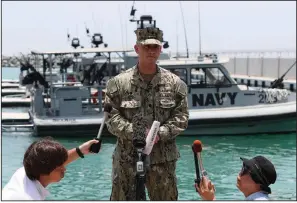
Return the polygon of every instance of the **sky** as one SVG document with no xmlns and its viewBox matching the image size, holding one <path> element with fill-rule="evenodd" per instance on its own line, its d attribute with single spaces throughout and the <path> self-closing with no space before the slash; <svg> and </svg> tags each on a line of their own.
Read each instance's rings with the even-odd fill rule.
<svg viewBox="0 0 297 203">
<path fill-rule="evenodd" d="M 85 25 L 89 28 L 91 33 L 101 33 L 105 42 L 109 47 L 118 48 L 133 48 L 136 38 L 134 32 L 136 24 L 129 21 L 133 1 L 77 1 L 2 1 L 2 55 L 17 55 L 21 52 L 28 53 L 32 50 L 46 51 L 71 49 L 70 43 L 67 39 L 67 29 L 72 37 L 79 37 L 82 46 L 91 47 L 90 39 L 86 36 Z M 201 47 L 202 51 L 224 51 L 267 50 L 275 51 L 296 50 L 296 1 L 250 1 L 226 2 L 200 1 Z M 199 29 L 198 1 L 148 1 L 136 1 L 134 6 L 137 10 L 135 15 L 138 20 L 141 15 L 152 15 L 157 25 L 164 33 L 164 40 L 169 41 L 170 48 L 165 51 L 186 53 L 185 35 L 181 9 L 183 9 L 184 18 L 189 52 L 199 52 Z"/>
</svg>

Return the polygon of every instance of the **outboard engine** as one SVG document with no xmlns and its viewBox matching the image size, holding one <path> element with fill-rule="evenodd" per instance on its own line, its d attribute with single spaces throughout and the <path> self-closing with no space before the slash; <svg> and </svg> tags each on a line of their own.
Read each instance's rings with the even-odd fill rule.
<svg viewBox="0 0 297 203">
<path fill-rule="evenodd" d="M 49 88 L 49 84 L 48 83 L 42 75 L 38 72 L 36 70 L 31 64 L 27 63 L 28 64 L 21 64 L 21 69 L 20 67 L 21 73 L 22 75 L 23 71 L 27 71 L 28 72 L 26 76 L 20 81 L 22 85 L 35 85 L 35 88 L 38 88 L 38 83 L 46 88 Z M 30 69 L 33 72 L 29 72 Z"/>
<path fill-rule="evenodd" d="M 78 77 L 79 81 L 85 86 L 90 86 L 92 83 L 92 72 L 97 64 L 95 63 L 94 63 L 90 65 L 84 65 L 83 70 L 80 71 L 80 77 Z"/>
<path fill-rule="evenodd" d="M 36 89 L 37 87 L 38 89 L 38 83 L 46 88 L 49 88 L 49 84 L 48 83 L 44 78 L 39 72 L 32 72 L 28 74 L 23 78 L 22 83 L 23 85 L 27 85 L 34 84 Z"/>
<path fill-rule="evenodd" d="M 96 81 L 100 86 L 103 79 L 105 76 L 105 74 L 104 73 L 107 67 L 107 62 L 105 62 L 100 68 L 99 70 L 96 70 L 96 74 L 95 77 Z"/>
<path fill-rule="evenodd" d="M 67 69 L 72 65 L 73 65 L 73 60 L 70 58 L 65 59 L 67 58 L 63 58 L 62 62 L 60 66 L 60 73 L 67 73 Z"/>
</svg>

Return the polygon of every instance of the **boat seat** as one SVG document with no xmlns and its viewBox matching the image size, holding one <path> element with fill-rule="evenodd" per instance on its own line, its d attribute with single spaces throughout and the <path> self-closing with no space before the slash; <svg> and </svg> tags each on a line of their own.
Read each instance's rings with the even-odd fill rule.
<svg viewBox="0 0 297 203">
<path fill-rule="evenodd" d="M 90 96 L 89 90 L 86 88 L 74 87 L 68 88 L 70 87 L 59 87 L 54 89 L 54 97 L 59 98 L 71 98 L 76 97 L 89 98 Z"/>
<path fill-rule="evenodd" d="M 85 88 L 75 87 L 70 88 L 66 87 L 65 88 L 61 87 L 55 91 L 52 99 L 56 101 L 55 104 L 55 108 L 58 115 L 59 116 L 78 116 L 82 115 L 83 111 L 82 100 L 89 97 L 89 93 L 88 89 Z"/>
</svg>

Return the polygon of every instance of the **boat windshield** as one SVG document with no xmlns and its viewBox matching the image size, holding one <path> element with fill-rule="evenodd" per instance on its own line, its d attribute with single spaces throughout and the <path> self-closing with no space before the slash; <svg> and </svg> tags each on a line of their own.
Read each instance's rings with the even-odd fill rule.
<svg viewBox="0 0 297 203">
<path fill-rule="evenodd" d="M 171 69 L 170 71 L 178 76 L 187 84 L 187 70 L 183 68 L 177 68 L 175 69 Z"/>
<path fill-rule="evenodd" d="M 210 86 L 219 85 L 226 86 L 231 85 L 231 83 L 221 70 L 219 67 L 203 67 L 199 68 L 193 68 L 191 71 L 191 85 L 195 85 Z"/>
</svg>

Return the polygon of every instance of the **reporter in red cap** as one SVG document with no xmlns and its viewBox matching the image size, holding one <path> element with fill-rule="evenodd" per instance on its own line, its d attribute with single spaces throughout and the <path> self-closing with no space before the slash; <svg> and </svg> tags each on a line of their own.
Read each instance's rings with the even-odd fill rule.
<svg viewBox="0 0 297 203">
<path fill-rule="evenodd" d="M 243 161 L 243 165 L 241 170 L 237 177 L 237 187 L 244 195 L 246 200 L 269 200 L 269 194 L 271 194 L 271 190 L 270 185 L 275 183 L 277 176 L 274 165 L 266 158 L 262 156 L 257 156 L 251 159 L 239 158 Z M 200 196 L 205 200 L 215 200 L 215 191 L 214 186 L 211 181 L 203 177 L 199 188 L 197 184 L 195 186 Z"/>
</svg>

